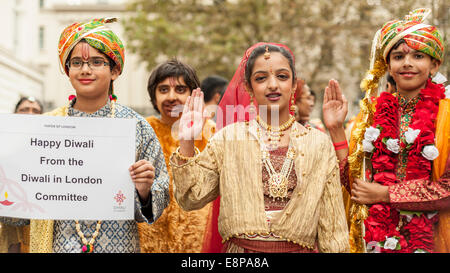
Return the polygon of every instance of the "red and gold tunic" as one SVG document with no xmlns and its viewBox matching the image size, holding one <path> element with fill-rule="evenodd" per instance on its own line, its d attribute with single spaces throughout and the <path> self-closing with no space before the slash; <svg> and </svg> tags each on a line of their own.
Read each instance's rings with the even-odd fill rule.
<svg viewBox="0 0 450 273">
<path fill-rule="evenodd" d="M 398 96 L 399 104 L 399 110 L 400 124 L 399 128 L 400 142 L 404 142 L 405 138 L 405 133 L 408 129 L 415 111 L 415 107 L 419 100 L 419 96 L 409 99 L 399 94 Z M 405 148 L 401 146 L 398 158 L 399 159 L 397 164 L 396 173 L 397 179 L 401 181 L 405 180 L 406 174 L 406 169 L 408 161 L 408 154 Z"/>
<path fill-rule="evenodd" d="M 449 194 L 450 190 L 449 169 L 448 164 L 443 176 L 437 181 L 432 184 L 430 179 L 420 179 L 405 181 L 406 172 L 406 168 L 408 161 L 408 154 L 402 147 L 399 154 L 399 159 L 397 167 L 397 178 L 401 183 L 391 186 L 389 190 L 390 200 L 394 208 L 405 210 L 417 210 L 421 211 L 438 210 L 450 206 L 450 198 Z M 405 138 L 405 133 L 408 129 L 412 119 L 415 109 L 420 97 L 417 96 L 409 100 L 405 97 L 399 94 L 399 98 L 400 134 L 400 142 L 403 142 Z"/>
</svg>

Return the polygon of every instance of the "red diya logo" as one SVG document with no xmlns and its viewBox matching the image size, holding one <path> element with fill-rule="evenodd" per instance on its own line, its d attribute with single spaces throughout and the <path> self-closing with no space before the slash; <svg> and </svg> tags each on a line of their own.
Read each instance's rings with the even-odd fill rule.
<svg viewBox="0 0 450 273">
<path fill-rule="evenodd" d="M 119 205 L 119 206 L 123 203 L 126 198 L 124 194 L 123 194 L 121 190 L 119 190 L 119 191 L 115 196 L 114 198 L 115 200 Z"/>
<path fill-rule="evenodd" d="M 5 199 L 2 201 L 0 201 L 0 204 L 4 206 L 10 206 L 15 203 L 7 200 L 8 196 L 8 194 L 5 190 L 5 195 L 4 193 Z"/>
</svg>

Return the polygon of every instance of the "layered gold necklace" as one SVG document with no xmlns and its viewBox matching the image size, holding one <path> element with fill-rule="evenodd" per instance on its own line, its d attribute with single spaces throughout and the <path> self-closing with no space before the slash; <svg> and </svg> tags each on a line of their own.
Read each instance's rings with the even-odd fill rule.
<svg viewBox="0 0 450 273">
<path fill-rule="evenodd" d="M 288 178 L 292 170 L 295 157 L 295 150 L 292 144 L 292 137 L 289 141 L 289 147 L 287 152 L 280 172 L 276 171 L 272 164 L 269 151 L 262 137 L 262 132 L 261 128 L 257 127 L 257 136 L 260 143 L 262 155 L 262 161 L 269 175 L 269 194 L 272 199 L 283 199 L 288 197 Z M 257 121 L 260 126 L 265 129 L 268 136 L 271 148 L 273 145 L 277 146 L 278 142 L 280 142 L 282 136 L 283 136 L 281 132 L 288 130 L 292 126 L 295 119 L 293 116 L 286 122 L 279 127 L 274 129 L 269 125 L 265 123 L 261 123 L 261 119 L 257 115 Z M 275 135 L 275 142 L 274 140 Z"/>
</svg>

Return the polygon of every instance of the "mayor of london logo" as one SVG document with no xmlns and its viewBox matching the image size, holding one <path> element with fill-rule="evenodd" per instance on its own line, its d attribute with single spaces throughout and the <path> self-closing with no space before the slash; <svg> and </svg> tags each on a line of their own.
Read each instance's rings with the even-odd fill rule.
<svg viewBox="0 0 450 273">
<path fill-rule="evenodd" d="M 115 200 L 119 206 L 123 203 L 126 198 L 124 194 L 123 194 L 121 190 L 119 190 L 119 191 L 114 197 Z"/>
</svg>

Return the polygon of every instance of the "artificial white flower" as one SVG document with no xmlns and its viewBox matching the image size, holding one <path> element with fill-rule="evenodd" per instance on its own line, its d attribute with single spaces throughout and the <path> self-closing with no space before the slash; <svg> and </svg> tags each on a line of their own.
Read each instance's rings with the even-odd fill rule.
<svg viewBox="0 0 450 273">
<path fill-rule="evenodd" d="M 424 147 L 421 154 L 428 160 L 432 160 L 436 159 L 439 155 L 439 152 L 437 148 L 433 145 L 428 145 Z"/>
<path fill-rule="evenodd" d="M 386 143 L 387 149 L 392 152 L 398 154 L 400 150 L 399 139 L 388 139 Z"/>
<path fill-rule="evenodd" d="M 380 253 L 380 248 L 377 241 L 372 241 L 368 243 L 367 242 L 366 249 L 369 254 L 370 253 Z"/>
<path fill-rule="evenodd" d="M 365 139 L 362 141 L 363 147 L 363 151 L 366 152 L 367 152 L 371 153 L 375 148 L 372 143 L 372 142 Z"/>
<path fill-rule="evenodd" d="M 395 250 L 397 246 L 398 240 L 394 237 L 387 238 L 386 236 L 386 240 L 384 244 L 384 249 L 386 249 Z"/>
<path fill-rule="evenodd" d="M 432 77 L 432 81 L 437 84 L 441 84 L 446 82 L 447 80 L 447 79 L 444 75 L 439 72 L 437 72 L 435 76 Z"/>
<path fill-rule="evenodd" d="M 419 129 L 413 130 L 412 128 L 408 128 L 408 129 L 405 133 L 405 139 L 408 144 L 412 144 L 420 133 L 420 131 Z"/>
<path fill-rule="evenodd" d="M 405 216 L 407 220 L 407 222 L 410 222 L 412 219 L 413 218 L 413 214 L 406 214 Z"/>
<path fill-rule="evenodd" d="M 446 98 L 449 99 L 450 99 L 450 85 L 448 85 L 447 87 L 446 85 L 445 92 L 446 93 L 444 93 Z"/>
<path fill-rule="evenodd" d="M 364 140 L 365 139 L 372 142 L 376 140 L 380 134 L 380 130 L 376 128 L 372 127 L 368 127 L 365 132 L 364 136 Z"/>
<path fill-rule="evenodd" d="M 426 213 L 426 217 L 429 219 L 433 218 L 438 212 L 434 212 L 430 213 Z"/>
</svg>

